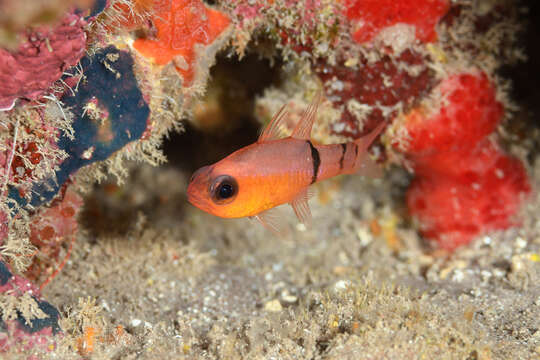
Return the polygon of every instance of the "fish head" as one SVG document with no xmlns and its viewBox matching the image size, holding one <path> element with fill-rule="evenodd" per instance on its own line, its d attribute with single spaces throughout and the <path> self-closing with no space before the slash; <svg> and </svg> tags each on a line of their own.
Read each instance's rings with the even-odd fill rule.
<svg viewBox="0 0 540 360">
<path fill-rule="evenodd" d="M 240 217 L 241 214 L 237 216 L 231 210 L 236 207 L 234 203 L 238 196 L 239 190 L 239 184 L 234 174 L 229 174 L 223 171 L 218 164 L 206 166 L 199 169 L 192 175 L 187 191 L 188 201 L 193 205 L 204 211 L 217 216 L 224 217 Z"/>
</svg>

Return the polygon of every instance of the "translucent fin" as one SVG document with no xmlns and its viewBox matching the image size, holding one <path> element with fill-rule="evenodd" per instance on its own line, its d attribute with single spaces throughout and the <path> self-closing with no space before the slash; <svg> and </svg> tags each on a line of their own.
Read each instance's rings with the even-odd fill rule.
<svg viewBox="0 0 540 360">
<path fill-rule="evenodd" d="M 378 136 L 379 136 L 387 124 L 387 122 L 381 122 L 372 132 L 365 136 L 354 141 L 358 147 L 359 156 L 356 161 L 353 173 L 372 178 L 381 178 L 383 175 L 383 168 L 378 164 L 372 160 L 367 150 L 376 138 Z"/>
<path fill-rule="evenodd" d="M 285 136 L 284 135 L 282 130 L 282 126 L 289 112 L 286 110 L 287 104 L 284 104 L 280 109 L 274 116 L 270 122 L 263 131 L 259 137 L 258 140 L 259 143 L 272 140 L 276 140 L 281 138 Z"/>
<path fill-rule="evenodd" d="M 289 234 L 289 228 L 284 218 L 280 212 L 276 208 L 272 208 L 256 215 L 252 217 L 260 223 L 266 228 L 270 230 L 275 234 L 283 237 Z"/>
<path fill-rule="evenodd" d="M 368 134 L 354 141 L 358 146 L 360 152 L 365 152 L 368 148 L 371 145 L 378 135 L 380 135 L 382 131 L 386 126 L 388 122 L 381 122 L 375 129 Z"/>
<path fill-rule="evenodd" d="M 311 132 L 313 124 L 314 123 L 317 111 L 319 105 L 322 100 L 322 92 L 320 89 L 316 94 L 311 103 L 308 107 L 304 112 L 300 120 L 293 131 L 291 137 L 298 139 L 310 140 L 311 136 Z"/>
<path fill-rule="evenodd" d="M 363 156 L 359 159 L 358 166 L 356 170 L 356 174 L 372 178 L 382 178 L 384 173 L 382 166 L 378 164 L 373 160 L 366 151 Z"/>
<path fill-rule="evenodd" d="M 307 194 L 307 198 L 308 200 L 315 196 L 316 193 L 315 188 L 314 186 L 311 186 L 306 189 Z"/>
<path fill-rule="evenodd" d="M 312 216 L 308 202 L 309 197 L 311 192 L 308 192 L 308 188 L 304 189 L 290 204 L 292 207 L 299 221 L 307 227 L 312 223 Z"/>
</svg>

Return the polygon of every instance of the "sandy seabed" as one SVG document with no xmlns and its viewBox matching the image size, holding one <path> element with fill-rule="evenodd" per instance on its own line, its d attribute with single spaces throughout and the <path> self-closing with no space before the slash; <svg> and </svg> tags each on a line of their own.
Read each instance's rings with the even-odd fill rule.
<svg viewBox="0 0 540 360">
<path fill-rule="evenodd" d="M 136 167 L 126 185 L 112 195 L 102 185 L 89 195 L 81 219 L 85 229 L 78 239 L 69 263 L 44 291 L 45 298 L 58 307 L 65 317 L 61 322 L 65 335 L 55 350 L 47 355 L 52 358 L 129 359 L 164 359 L 168 358 L 213 359 L 540 359 L 540 220 L 537 215 L 540 207 L 540 195 L 534 194 L 522 211 L 522 227 L 485 235 L 450 255 L 431 250 L 420 238 L 399 207 L 408 179 L 407 173 L 398 169 L 390 170 L 383 179 L 367 180 L 353 175 L 325 182 L 316 187 L 317 195 L 310 201 L 314 220 L 310 229 L 302 228 L 288 207 L 282 211 L 291 228 L 289 236 L 278 238 L 256 223 L 246 219 L 224 220 L 202 212 L 188 204 L 184 196 L 188 175 L 171 167 L 156 168 Z M 529 169 L 536 189 L 540 183 L 540 157 Z"/>
</svg>

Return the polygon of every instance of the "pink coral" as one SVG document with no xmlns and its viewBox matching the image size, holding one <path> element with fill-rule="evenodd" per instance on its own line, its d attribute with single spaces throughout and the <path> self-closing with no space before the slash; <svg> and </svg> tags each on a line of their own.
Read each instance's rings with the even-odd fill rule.
<svg viewBox="0 0 540 360">
<path fill-rule="evenodd" d="M 66 69 L 76 64 L 84 54 L 86 45 L 86 35 L 84 31 L 85 20 L 77 15 L 68 13 L 63 19 L 60 24 L 55 27 L 42 26 L 28 32 L 26 36 L 27 40 L 19 46 L 18 51 L 10 52 L 4 49 L 0 49 L 0 82 L 2 86 L 0 90 L 0 110 L 12 109 L 16 99 L 20 98 L 28 100 L 35 100 L 44 94 L 54 81 L 58 80 Z"/>
</svg>

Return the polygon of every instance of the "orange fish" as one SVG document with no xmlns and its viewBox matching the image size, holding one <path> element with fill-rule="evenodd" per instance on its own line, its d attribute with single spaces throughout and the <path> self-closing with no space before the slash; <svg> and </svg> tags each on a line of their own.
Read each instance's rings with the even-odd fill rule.
<svg viewBox="0 0 540 360">
<path fill-rule="evenodd" d="M 308 204 L 309 188 L 312 184 L 341 174 L 368 173 L 376 167 L 369 158 L 367 149 L 381 132 L 385 124 L 383 123 L 369 134 L 352 142 L 329 145 L 314 145 L 310 139 L 311 130 L 322 95 L 318 94 L 303 114 L 299 122 L 289 137 L 282 138 L 280 128 L 288 117 L 285 104 L 261 134 L 257 142 L 240 149 L 215 164 L 201 168 L 192 175 L 187 191 L 188 201 L 197 207 L 211 214 L 226 218 L 254 217 L 266 227 L 278 233 L 283 233 L 279 223 L 269 210 L 282 204 L 289 203 L 301 223 L 310 224 L 311 212 Z"/>
</svg>

